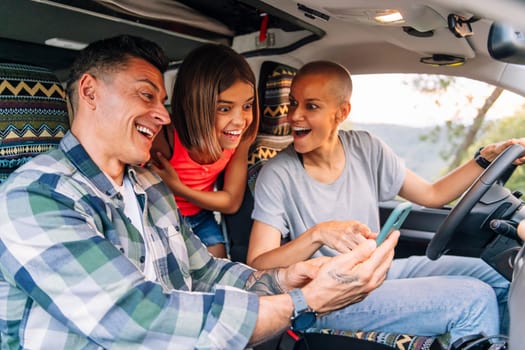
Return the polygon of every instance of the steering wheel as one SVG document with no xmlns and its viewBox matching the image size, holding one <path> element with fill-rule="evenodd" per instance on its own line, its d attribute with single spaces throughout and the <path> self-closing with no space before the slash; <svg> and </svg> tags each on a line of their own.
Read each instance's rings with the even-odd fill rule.
<svg viewBox="0 0 525 350">
<path fill-rule="evenodd" d="M 437 259 L 446 252 L 459 224 L 463 221 L 476 204 L 496 181 L 508 170 L 514 160 L 524 153 L 525 149 L 522 145 L 516 144 L 508 148 L 497 157 L 485 170 L 469 189 L 465 193 L 440 226 L 426 249 L 426 254 L 429 259 L 433 260 Z"/>
</svg>

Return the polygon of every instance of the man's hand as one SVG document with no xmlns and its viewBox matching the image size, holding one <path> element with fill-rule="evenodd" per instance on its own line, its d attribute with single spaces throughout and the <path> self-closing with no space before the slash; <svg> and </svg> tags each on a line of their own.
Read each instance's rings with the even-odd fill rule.
<svg viewBox="0 0 525 350">
<path fill-rule="evenodd" d="M 329 312 L 362 300 L 371 292 L 382 284 L 394 257 L 394 250 L 399 237 L 399 231 L 393 231 L 387 239 L 377 248 L 374 240 L 367 240 L 348 253 L 342 254 L 327 260 L 319 261 L 319 265 L 312 267 L 311 281 L 302 288 L 309 306 L 319 313 Z"/>
</svg>

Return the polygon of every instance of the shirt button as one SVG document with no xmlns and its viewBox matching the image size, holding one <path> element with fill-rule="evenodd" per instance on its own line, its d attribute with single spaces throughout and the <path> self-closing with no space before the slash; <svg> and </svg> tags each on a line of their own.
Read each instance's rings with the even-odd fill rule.
<svg viewBox="0 0 525 350">
<path fill-rule="evenodd" d="M 126 253 L 125 252 L 124 248 L 120 247 L 122 248 L 119 249 L 122 254 Z"/>
<path fill-rule="evenodd" d="M 181 270 L 182 275 L 186 278 L 190 276 L 190 274 L 188 268 L 185 266 L 181 266 L 180 270 Z"/>
</svg>

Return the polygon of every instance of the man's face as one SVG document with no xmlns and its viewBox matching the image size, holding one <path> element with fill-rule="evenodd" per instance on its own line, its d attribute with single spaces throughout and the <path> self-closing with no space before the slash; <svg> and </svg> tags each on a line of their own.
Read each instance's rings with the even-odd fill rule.
<svg viewBox="0 0 525 350">
<path fill-rule="evenodd" d="M 163 125 L 170 123 L 170 117 L 164 105 L 166 94 L 162 75 L 159 70 L 145 60 L 132 57 L 124 70 L 113 73 L 108 78 L 97 79 L 97 92 L 96 117 L 93 123 L 97 133 L 92 136 L 98 139 L 98 158 L 114 172 L 116 166 L 123 168 L 126 164 L 141 164 L 148 161 L 153 140 Z"/>
</svg>

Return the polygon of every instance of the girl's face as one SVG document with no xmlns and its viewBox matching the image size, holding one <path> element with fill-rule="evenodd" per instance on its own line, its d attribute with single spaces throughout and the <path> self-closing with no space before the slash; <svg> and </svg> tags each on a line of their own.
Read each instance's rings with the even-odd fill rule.
<svg viewBox="0 0 525 350">
<path fill-rule="evenodd" d="M 337 97 L 330 78 L 319 74 L 308 74 L 295 78 L 291 87 L 290 96 L 290 103 L 288 111 L 288 119 L 291 125 L 294 142 L 294 148 L 299 153 L 307 153 L 321 149 L 325 146 L 330 145 L 337 137 L 337 130 L 338 126 L 346 117 L 345 113 L 349 113 L 349 107 L 342 103 Z"/>
<path fill-rule="evenodd" d="M 232 149 L 238 146 L 244 132 L 253 121 L 253 111 L 255 98 L 254 93 L 254 89 L 252 85 L 243 81 L 238 80 L 230 87 L 219 94 L 215 112 L 215 129 L 221 148 L 226 149 Z"/>
</svg>

